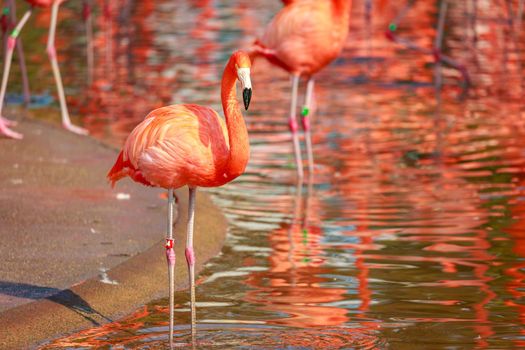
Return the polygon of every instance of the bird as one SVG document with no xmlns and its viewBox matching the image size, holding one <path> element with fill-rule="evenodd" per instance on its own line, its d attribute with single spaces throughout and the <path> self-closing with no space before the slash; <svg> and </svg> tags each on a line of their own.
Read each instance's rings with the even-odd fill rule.
<svg viewBox="0 0 525 350">
<path fill-rule="evenodd" d="M 195 335 L 196 316 L 195 311 L 195 257 L 193 247 L 193 229 L 196 194 L 197 188 L 222 186 L 236 178 L 244 172 L 249 158 L 249 142 L 247 130 L 236 96 L 236 81 L 240 80 L 244 106 L 247 111 L 253 94 L 250 75 L 251 62 L 248 53 L 244 51 L 236 51 L 231 56 L 224 70 L 221 86 L 221 98 L 225 121 L 211 108 L 193 104 L 180 104 L 158 108 L 149 113 L 142 122 L 135 127 L 128 137 L 114 165 L 106 176 L 112 185 L 124 177 L 130 177 L 133 181 L 146 185 L 168 189 L 168 232 L 166 240 L 166 252 L 169 274 L 170 320 L 169 340 L 171 346 L 173 339 L 174 275 L 175 254 L 173 248 L 174 243 L 172 234 L 173 218 L 174 189 L 185 186 L 189 187 L 189 203 L 185 254 L 189 272 L 192 340 Z"/>
<path fill-rule="evenodd" d="M 275 16 L 267 26 L 263 35 L 255 41 L 250 50 L 250 56 L 253 62 L 257 57 L 264 57 L 271 63 L 289 72 L 292 77 L 292 93 L 289 120 L 289 125 L 292 135 L 298 178 L 303 179 L 303 170 L 296 115 L 298 86 L 300 77 L 306 78 L 307 82 L 305 102 L 302 111 L 302 124 L 305 134 L 309 173 L 313 174 L 314 164 L 311 139 L 311 128 L 309 116 L 312 108 L 312 96 L 314 88 L 314 75 L 339 56 L 348 34 L 351 3 L 351 0 L 283 0 L 284 6 Z"/>
<path fill-rule="evenodd" d="M 21 19 L 17 24 L 9 36 L 7 44 L 7 49 L 0 90 L 0 134 L 15 139 L 22 139 L 23 135 L 9 128 L 13 122 L 6 120 L 2 115 L 7 84 L 13 53 L 20 32 L 30 17 L 34 7 L 51 8 L 51 18 L 50 27 L 47 44 L 47 53 L 51 62 L 53 72 L 57 87 L 59 100 L 61 109 L 62 123 L 65 129 L 77 134 L 84 135 L 88 134 L 88 130 L 72 124 L 69 116 L 62 81 L 56 56 L 55 41 L 55 37 L 57 18 L 59 7 L 64 0 L 26 0 L 31 6 L 25 13 Z"/>
</svg>

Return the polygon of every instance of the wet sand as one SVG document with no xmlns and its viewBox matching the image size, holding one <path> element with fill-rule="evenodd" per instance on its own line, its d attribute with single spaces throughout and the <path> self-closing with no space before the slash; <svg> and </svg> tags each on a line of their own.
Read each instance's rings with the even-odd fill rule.
<svg viewBox="0 0 525 350">
<path fill-rule="evenodd" d="M 0 247 L 0 349 L 28 348 L 60 335 L 115 320 L 151 300 L 167 295 L 167 266 L 163 247 L 166 228 L 166 201 L 161 190 L 143 187 L 124 179 L 113 191 L 104 178 L 116 158 L 117 151 L 89 138 L 71 134 L 58 127 L 42 122 L 27 120 L 15 128 L 26 136 L 22 142 L 0 138 L 0 236 L 2 240 Z M 220 252 L 226 232 L 226 219 L 205 193 L 198 193 L 195 242 L 198 270 L 206 261 Z M 177 288 L 185 288 L 187 284 L 186 262 L 184 257 L 185 225 L 187 214 L 187 189 L 181 189 L 176 192 L 178 200 L 178 216 L 174 231 L 177 257 L 176 280 Z"/>
</svg>

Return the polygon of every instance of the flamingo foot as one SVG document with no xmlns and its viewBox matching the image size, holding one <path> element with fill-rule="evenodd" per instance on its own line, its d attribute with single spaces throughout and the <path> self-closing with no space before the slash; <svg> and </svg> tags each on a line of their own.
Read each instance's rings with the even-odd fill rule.
<svg viewBox="0 0 525 350">
<path fill-rule="evenodd" d="M 10 129 L 3 121 L 4 120 L 3 117 L 1 121 L 0 119 L 0 135 L 3 135 L 9 138 L 16 139 L 18 140 L 23 139 L 23 135 Z"/>
<path fill-rule="evenodd" d="M 76 134 L 81 135 L 87 135 L 89 134 L 88 130 L 78 126 L 74 125 L 70 123 L 63 123 L 63 127 L 67 130 Z"/>
<path fill-rule="evenodd" d="M 1 122 L 3 122 L 6 126 L 10 127 L 8 126 L 16 126 L 18 123 L 15 121 L 10 120 L 0 116 Z"/>
</svg>

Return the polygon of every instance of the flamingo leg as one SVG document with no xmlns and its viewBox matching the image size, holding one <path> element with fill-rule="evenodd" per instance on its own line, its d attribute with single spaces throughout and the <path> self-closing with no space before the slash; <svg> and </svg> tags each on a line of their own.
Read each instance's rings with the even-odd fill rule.
<svg viewBox="0 0 525 350">
<path fill-rule="evenodd" d="M 314 162 L 312 146 L 311 135 L 311 123 L 310 118 L 312 111 L 312 98 L 314 87 L 314 79 L 309 77 L 307 84 L 306 93 L 305 104 L 302 111 L 302 123 L 305 135 L 306 147 L 307 151 L 308 163 L 308 168 L 310 176 L 314 173 Z"/>
<path fill-rule="evenodd" d="M 86 129 L 73 125 L 71 122 L 68 111 L 61 77 L 57 60 L 55 45 L 54 46 L 58 11 L 60 5 L 60 1 L 54 1 L 52 7 L 51 21 L 47 47 L 47 52 L 50 59 L 57 87 L 59 100 L 61 109 L 62 121 L 63 127 L 74 133 L 87 136 L 88 132 Z"/>
<path fill-rule="evenodd" d="M 91 0 L 84 0 L 84 6 L 83 13 L 85 22 L 86 32 L 86 45 L 87 67 L 87 81 L 88 85 L 92 85 L 93 75 L 94 59 L 93 36 L 93 22 L 91 8 Z"/>
<path fill-rule="evenodd" d="M 189 187 L 189 207 L 188 211 L 187 234 L 187 241 L 186 245 L 185 254 L 188 266 L 189 274 L 190 297 L 191 319 L 191 331 L 192 341 L 193 343 L 195 338 L 196 332 L 196 321 L 195 298 L 195 255 L 193 247 L 193 240 L 194 218 L 195 207 L 196 193 L 197 189 L 193 187 Z"/>
<path fill-rule="evenodd" d="M 24 15 L 20 21 L 16 26 L 8 38 L 7 45 L 7 50 L 5 58 L 3 74 L 0 89 L 0 116 L 2 115 L 3 108 L 7 86 L 7 83 L 11 65 L 14 49 L 16 45 L 16 40 L 21 30 L 26 23 L 30 16 L 32 11 L 30 8 Z M 12 130 L 8 126 L 4 118 L 0 117 L 0 130 L 0 134 L 11 138 L 18 139 L 22 139 L 23 135 Z"/>
<path fill-rule="evenodd" d="M 175 287 L 174 280 L 174 273 L 175 261 L 176 259 L 174 250 L 173 227 L 174 199 L 174 190 L 169 188 L 168 193 L 168 218 L 167 227 L 166 250 L 166 254 L 168 265 L 169 289 L 169 339 L 170 347 L 174 346 L 173 345 L 174 315 L 174 291 Z"/>
<path fill-rule="evenodd" d="M 291 106 L 289 120 L 289 126 L 292 133 L 292 137 L 293 141 L 297 172 L 298 177 L 301 181 L 303 178 L 303 168 L 302 164 L 301 151 L 299 142 L 298 127 L 296 118 L 297 100 L 298 89 L 299 81 L 299 74 L 293 74 L 292 77 L 292 91 Z"/>
<path fill-rule="evenodd" d="M 25 63 L 25 57 L 23 48 L 22 39 L 18 38 L 16 47 L 19 60 L 20 68 L 22 77 L 23 93 L 24 102 L 25 106 L 28 106 L 30 102 L 30 94 L 29 83 L 26 64 Z M 14 0 L 9 0 L 9 4 L 11 17 L 12 21 L 16 21 L 16 5 Z"/>
</svg>

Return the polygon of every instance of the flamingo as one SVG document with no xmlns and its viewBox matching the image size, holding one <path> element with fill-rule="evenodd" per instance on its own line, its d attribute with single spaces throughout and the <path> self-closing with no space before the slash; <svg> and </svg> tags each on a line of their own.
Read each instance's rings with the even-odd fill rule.
<svg viewBox="0 0 525 350">
<path fill-rule="evenodd" d="M 302 124 L 305 135 L 309 173 L 313 174 L 314 161 L 313 157 L 309 116 L 312 106 L 312 96 L 314 88 L 314 82 L 313 75 L 330 63 L 340 54 L 347 36 L 350 16 L 351 0 L 284 0 L 285 7 L 280 10 L 269 24 L 263 36 L 254 43 L 250 53 L 252 60 L 259 56 L 265 57 L 269 62 L 289 72 L 292 77 L 292 92 L 289 125 L 292 135 L 298 178 L 303 179 L 303 169 L 296 116 L 297 98 L 299 80 L 302 75 L 307 81 L 305 104 L 302 109 Z"/>
<path fill-rule="evenodd" d="M 61 110 L 62 124 L 67 130 L 82 135 L 87 135 L 87 130 L 72 124 L 69 115 L 60 73 L 56 56 L 55 41 L 55 34 L 57 18 L 59 7 L 64 0 L 25 0 L 32 6 L 25 13 L 9 36 L 7 45 L 7 49 L 0 91 L 0 134 L 16 139 L 22 139 L 23 135 L 10 129 L 9 127 L 11 122 L 2 117 L 2 113 L 7 86 L 7 82 L 11 64 L 14 49 L 16 45 L 16 41 L 23 27 L 26 23 L 31 15 L 34 7 L 51 7 L 51 20 L 47 46 L 47 53 L 50 59 L 54 76 L 56 82 Z"/>
<path fill-rule="evenodd" d="M 221 99 L 226 122 L 211 108 L 192 104 L 182 104 L 158 108 L 149 113 L 143 121 L 137 125 L 128 137 L 116 163 L 107 175 L 113 186 L 115 182 L 126 176 L 139 183 L 168 189 L 168 232 L 166 240 L 166 254 L 168 263 L 170 311 L 169 340 L 171 346 L 173 341 L 174 275 L 175 254 L 172 228 L 173 220 L 174 189 L 184 186 L 189 186 L 189 204 L 187 228 L 187 240 L 185 254 L 189 272 L 191 319 L 191 333 L 194 340 L 196 319 L 195 310 L 195 257 L 193 247 L 193 230 L 196 192 L 198 187 L 216 187 L 228 183 L 243 173 L 249 159 L 249 144 L 247 130 L 236 97 L 236 79 L 241 82 L 244 107 L 248 109 L 252 93 L 250 75 L 251 62 L 248 54 L 242 51 L 237 51 L 232 54 L 224 70 L 221 87 Z"/>
</svg>

